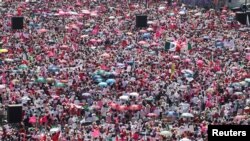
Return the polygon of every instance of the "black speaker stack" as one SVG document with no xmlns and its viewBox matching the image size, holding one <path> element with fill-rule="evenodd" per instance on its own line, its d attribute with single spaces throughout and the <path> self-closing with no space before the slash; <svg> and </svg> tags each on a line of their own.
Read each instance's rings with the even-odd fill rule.
<svg viewBox="0 0 250 141">
<path fill-rule="evenodd" d="M 22 105 L 8 105 L 7 110 L 7 119 L 8 123 L 20 123 L 22 120 Z"/>
<path fill-rule="evenodd" d="M 143 27 L 147 27 L 147 16 L 145 15 L 137 15 L 136 18 L 136 27 L 139 28 Z"/>
<path fill-rule="evenodd" d="M 14 30 L 18 30 L 23 29 L 24 23 L 24 17 L 12 17 L 11 21 L 12 25 L 12 29 Z"/>
</svg>

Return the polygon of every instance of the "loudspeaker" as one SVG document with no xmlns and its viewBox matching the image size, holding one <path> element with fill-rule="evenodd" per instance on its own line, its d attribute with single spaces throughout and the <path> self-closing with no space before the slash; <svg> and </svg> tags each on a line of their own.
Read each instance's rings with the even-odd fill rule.
<svg viewBox="0 0 250 141">
<path fill-rule="evenodd" d="M 247 14 L 242 12 L 237 12 L 236 15 L 236 20 L 242 24 L 245 25 L 246 23 Z"/>
<path fill-rule="evenodd" d="M 15 29 L 13 30 L 18 29 L 23 29 L 23 25 L 24 19 L 23 17 L 12 17 L 11 22 L 12 20 L 12 29 Z"/>
<path fill-rule="evenodd" d="M 147 16 L 143 15 L 137 15 L 136 18 L 136 27 L 147 27 Z"/>
<path fill-rule="evenodd" d="M 20 123 L 22 120 L 22 105 L 8 105 L 7 112 L 7 119 L 8 123 Z"/>
</svg>

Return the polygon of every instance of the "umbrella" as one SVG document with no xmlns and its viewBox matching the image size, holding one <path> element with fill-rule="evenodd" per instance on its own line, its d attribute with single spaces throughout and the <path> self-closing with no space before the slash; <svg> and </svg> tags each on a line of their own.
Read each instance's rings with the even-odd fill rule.
<svg viewBox="0 0 250 141">
<path fill-rule="evenodd" d="M 110 16 L 109 19 L 111 19 L 111 20 L 116 18 L 114 16 Z"/>
<path fill-rule="evenodd" d="M 106 72 L 103 70 L 98 70 L 96 73 L 99 75 L 102 75 Z"/>
<path fill-rule="evenodd" d="M 246 78 L 245 81 L 249 83 L 250 83 L 250 78 Z"/>
<path fill-rule="evenodd" d="M 58 72 L 59 70 L 59 68 L 53 65 L 52 65 L 48 67 L 48 71 L 53 72 Z"/>
<path fill-rule="evenodd" d="M 136 92 L 133 92 L 128 95 L 132 96 L 137 97 L 140 95 Z"/>
<path fill-rule="evenodd" d="M 245 115 L 238 115 L 233 119 L 237 121 L 240 120 L 246 119 L 248 117 Z"/>
<path fill-rule="evenodd" d="M 44 29 L 39 29 L 38 32 L 39 34 L 47 32 L 49 30 L 42 28 Z"/>
<path fill-rule="evenodd" d="M 124 111 L 128 109 L 128 107 L 124 105 L 119 105 L 117 108 L 117 110 L 122 111 Z"/>
<path fill-rule="evenodd" d="M 55 85 L 57 87 L 64 87 L 65 85 L 65 84 L 60 82 L 56 82 Z"/>
<path fill-rule="evenodd" d="M 86 96 L 87 97 L 92 95 L 89 93 L 83 93 L 82 96 Z"/>
<path fill-rule="evenodd" d="M 118 98 L 121 100 L 127 100 L 125 101 L 129 100 L 129 96 L 125 95 L 121 96 Z"/>
<path fill-rule="evenodd" d="M 150 117 L 157 117 L 157 114 L 153 113 L 148 113 L 147 116 Z"/>
<path fill-rule="evenodd" d="M 7 53 L 8 51 L 8 49 L 0 49 L 0 53 Z"/>
<path fill-rule="evenodd" d="M 90 11 L 88 10 L 82 10 L 82 13 L 85 14 L 90 14 Z"/>
<path fill-rule="evenodd" d="M 244 93 L 240 92 L 236 92 L 233 94 L 238 95 L 242 95 Z"/>
<path fill-rule="evenodd" d="M 56 127 L 50 129 L 50 133 L 53 133 L 61 131 L 60 130 L 60 128 Z"/>
<path fill-rule="evenodd" d="M 142 37 L 145 38 L 150 38 L 150 33 L 144 33 Z"/>
<path fill-rule="evenodd" d="M 6 87 L 6 85 L 4 84 L 0 84 L 0 89 L 5 89 Z"/>
<path fill-rule="evenodd" d="M 47 80 L 43 77 L 38 77 L 36 81 L 36 82 L 41 83 L 45 83 L 46 81 Z"/>
<path fill-rule="evenodd" d="M 146 33 L 148 31 L 146 30 L 140 30 L 141 33 Z"/>
<path fill-rule="evenodd" d="M 100 83 L 104 81 L 103 80 L 102 78 L 99 78 L 95 79 L 95 83 L 96 82 Z"/>
<path fill-rule="evenodd" d="M 54 99 L 58 99 L 60 97 L 57 95 L 52 95 L 50 96 Z"/>
<path fill-rule="evenodd" d="M 108 85 L 112 85 L 116 82 L 115 79 L 107 79 L 106 82 Z"/>
<path fill-rule="evenodd" d="M 139 105 L 133 104 L 135 105 L 131 105 L 129 106 L 129 110 L 134 111 L 140 110 L 141 108 L 141 106 Z"/>
<path fill-rule="evenodd" d="M 147 44 L 147 42 L 145 41 L 139 41 L 138 44 L 143 45 Z"/>
<path fill-rule="evenodd" d="M 117 104 L 112 102 L 112 103 L 109 104 L 109 105 L 112 109 L 116 109 L 118 105 Z"/>
<path fill-rule="evenodd" d="M 92 12 L 91 11 L 90 16 L 95 17 L 99 16 L 98 15 L 96 12 Z"/>
<path fill-rule="evenodd" d="M 185 11 L 181 11 L 180 10 L 179 15 L 185 15 L 186 14 Z"/>
<path fill-rule="evenodd" d="M 151 43 L 151 46 L 159 46 L 159 44 L 155 42 Z"/>
<path fill-rule="evenodd" d="M 154 22 L 152 21 L 148 21 L 147 24 L 154 24 Z"/>
<path fill-rule="evenodd" d="M 101 82 L 97 85 L 100 87 L 107 87 L 109 85 L 105 82 Z"/>
<path fill-rule="evenodd" d="M 106 53 L 104 53 L 100 56 L 102 57 L 109 58 L 110 56 L 110 54 Z"/>
<path fill-rule="evenodd" d="M 160 134 L 161 135 L 165 137 L 171 137 L 172 135 L 173 134 L 169 131 L 161 131 Z"/>
<path fill-rule="evenodd" d="M 166 8 L 167 7 L 161 6 L 157 9 L 160 11 L 162 11 L 166 9 Z"/>
<path fill-rule="evenodd" d="M 21 100 L 24 101 L 29 101 L 31 99 L 27 96 L 23 96 Z"/>
<path fill-rule="evenodd" d="M 199 12 L 193 15 L 197 16 L 201 16 L 202 14 L 203 13 Z"/>
<path fill-rule="evenodd" d="M 193 114 L 189 113 L 183 113 L 181 116 L 181 117 L 190 118 L 194 117 Z"/>
<path fill-rule="evenodd" d="M 28 66 L 25 64 L 23 64 L 19 66 L 19 69 L 25 70 L 23 69 L 28 69 Z"/>
<path fill-rule="evenodd" d="M 150 27 L 146 29 L 148 30 L 146 31 L 154 31 L 154 29 Z"/>
<path fill-rule="evenodd" d="M 178 116 L 176 112 L 172 111 L 170 111 L 166 113 L 166 116 L 169 117 L 177 117 Z"/>
<path fill-rule="evenodd" d="M 179 141 L 191 141 L 191 140 L 187 138 L 183 138 Z"/>
<path fill-rule="evenodd" d="M 133 33 L 129 32 L 125 33 L 128 35 L 133 35 Z"/>
<path fill-rule="evenodd" d="M 89 35 L 81 35 L 81 38 L 85 38 L 90 36 Z"/>
<path fill-rule="evenodd" d="M 173 59 L 180 59 L 180 56 L 176 55 L 175 56 L 174 54 Z"/>
<path fill-rule="evenodd" d="M 4 59 L 6 62 L 13 62 L 15 60 L 8 58 Z"/>
<path fill-rule="evenodd" d="M 37 117 L 33 116 L 29 118 L 29 123 L 33 123 L 32 124 L 36 123 L 36 118 Z"/>
</svg>

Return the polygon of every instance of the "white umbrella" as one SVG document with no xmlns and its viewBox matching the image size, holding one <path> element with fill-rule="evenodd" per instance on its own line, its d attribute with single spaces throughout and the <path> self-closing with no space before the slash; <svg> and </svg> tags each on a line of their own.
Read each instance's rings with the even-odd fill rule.
<svg viewBox="0 0 250 141">
<path fill-rule="evenodd" d="M 191 141 L 191 140 L 187 138 L 183 138 L 179 141 Z"/>
<path fill-rule="evenodd" d="M 133 92 L 128 95 L 132 96 L 137 97 L 140 95 L 136 92 Z"/>
<path fill-rule="evenodd" d="M 6 85 L 5 84 L 1 84 L 0 87 L 0 89 L 5 89 L 6 87 Z"/>
<path fill-rule="evenodd" d="M 167 137 L 171 137 L 172 135 L 173 134 L 169 131 L 162 131 L 161 130 L 160 135 Z"/>
<path fill-rule="evenodd" d="M 31 100 L 28 96 L 24 96 L 20 99 L 23 101 L 27 101 Z"/>
<path fill-rule="evenodd" d="M 245 81 L 249 83 L 250 83 L 250 78 L 246 78 Z"/>
<path fill-rule="evenodd" d="M 88 93 L 83 93 L 82 96 L 90 96 L 92 94 Z"/>
<path fill-rule="evenodd" d="M 199 12 L 194 15 L 196 16 L 201 16 L 202 14 L 203 13 Z"/>
<path fill-rule="evenodd" d="M 55 128 L 51 128 L 50 130 L 50 134 L 51 133 L 59 132 L 60 130 L 60 128 L 56 127 Z"/>
<path fill-rule="evenodd" d="M 190 118 L 194 117 L 193 114 L 189 113 L 183 113 L 181 116 L 181 117 Z"/>
<path fill-rule="evenodd" d="M 155 22 L 152 21 L 148 21 L 147 24 L 153 24 Z"/>
<path fill-rule="evenodd" d="M 88 10 L 82 10 L 82 13 L 85 14 L 90 14 L 90 11 Z"/>
<path fill-rule="evenodd" d="M 180 11 L 179 14 L 181 15 L 185 15 L 185 11 Z"/>
<path fill-rule="evenodd" d="M 109 19 L 115 19 L 115 17 L 114 16 L 110 16 Z"/>
<path fill-rule="evenodd" d="M 244 93 L 240 92 L 236 92 L 233 94 L 238 95 L 242 95 Z"/>
<path fill-rule="evenodd" d="M 121 96 L 118 98 L 121 100 L 127 100 L 125 101 L 129 100 L 129 96 L 125 95 Z"/>
<path fill-rule="evenodd" d="M 163 6 L 161 6 L 157 9 L 160 11 L 165 10 L 167 8 Z"/>
</svg>

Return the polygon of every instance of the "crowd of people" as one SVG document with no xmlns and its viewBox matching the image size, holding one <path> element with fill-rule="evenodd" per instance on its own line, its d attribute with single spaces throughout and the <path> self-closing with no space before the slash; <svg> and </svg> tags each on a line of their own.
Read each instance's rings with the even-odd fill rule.
<svg viewBox="0 0 250 141">
<path fill-rule="evenodd" d="M 249 28 L 235 21 L 235 13 L 225 7 L 220 11 L 189 6 L 174 2 L 170 4 L 166 1 L 156 0 L 149 0 L 146 5 L 144 1 L 128 0 L 48 0 L 33 2 L 17 2 L 12 0 L 1 3 L 0 30 L 0 58 L 0 103 L 1 111 L 6 111 L 8 105 L 22 105 L 23 115 L 21 123 L 13 124 L 8 124 L 5 118 L 7 114 L 1 115 L 0 140 L 39 141 L 165 141 L 207 141 L 207 125 L 249 125 L 250 99 L 250 33 Z M 20 30 L 11 30 L 11 17 L 24 16 L 24 28 Z M 147 28 L 136 27 L 136 15 L 147 15 Z"/>
</svg>

